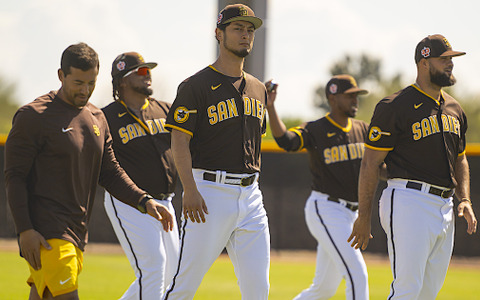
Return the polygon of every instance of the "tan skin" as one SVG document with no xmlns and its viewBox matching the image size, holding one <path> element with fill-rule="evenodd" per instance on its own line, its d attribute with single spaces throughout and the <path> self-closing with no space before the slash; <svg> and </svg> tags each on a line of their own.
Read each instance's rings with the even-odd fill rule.
<svg viewBox="0 0 480 300">
<path fill-rule="evenodd" d="M 86 105 L 95 87 L 96 80 L 98 73 L 98 69 L 94 68 L 86 71 L 71 67 L 70 73 L 66 75 L 60 68 L 57 72 L 62 85 L 58 92 L 58 96 L 65 102 L 80 109 Z M 51 247 L 43 236 L 34 229 L 29 229 L 19 233 L 19 243 L 24 259 L 36 270 L 40 270 L 42 266 L 40 256 L 40 248 L 43 247 L 49 251 Z M 146 204 L 147 213 L 156 219 L 162 222 L 163 227 L 165 231 L 169 231 L 173 230 L 173 217 L 166 207 L 154 201 L 147 201 Z M 54 297 L 47 288 L 44 293 L 43 299 L 54 299 L 61 300 L 78 299 L 78 292 L 76 291 Z M 35 285 L 32 283 L 29 299 L 41 299 L 38 294 Z"/>
<path fill-rule="evenodd" d="M 120 99 L 123 100 L 128 107 L 135 112 L 139 112 L 147 100 L 148 96 L 138 91 L 138 88 L 142 88 L 151 90 L 152 80 L 150 69 L 146 76 L 139 75 L 135 72 L 121 79 L 120 83 L 119 92 Z"/>
<path fill-rule="evenodd" d="M 378 167 L 384 160 L 388 153 L 388 151 L 373 150 L 366 147 L 360 171 L 359 188 L 359 215 L 353 226 L 352 233 L 348 239 L 352 247 L 359 248 L 363 250 L 367 248 L 370 238 L 372 238 L 371 229 L 372 202 L 376 189 L 378 178 Z M 452 57 L 440 57 L 436 58 L 422 59 L 417 65 L 417 79 L 416 83 L 422 90 L 435 99 L 440 100 L 441 87 L 431 82 L 429 72 L 432 69 L 446 74 L 451 76 L 453 68 Z M 457 182 L 456 195 L 458 199 L 470 199 L 470 180 L 468 162 L 465 155 L 462 155 L 457 158 L 455 169 L 455 178 Z M 472 234 L 476 232 L 477 222 L 474 212 L 469 201 L 461 201 L 458 205 L 457 209 L 459 217 L 464 217 L 468 224 L 467 233 Z"/>
<path fill-rule="evenodd" d="M 192 137 L 188 134 L 174 129 L 172 132 L 172 150 L 177 170 L 184 189 L 183 202 L 183 214 L 186 219 L 190 219 L 193 222 L 204 223 L 208 213 L 208 209 L 203 198 L 198 190 L 192 174 L 192 160 L 189 148 L 190 141 Z M 211 65 L 218 71 L 228 76 L 234 77 L 238 77 L 243 75 L 244 58 L 236 54 L 236 52 L 250 52 L 253 46 L 255 28 L 251 23 L 243 21 L 236 21 L 229 24 L 224 31 L 217 29 L 215 31 L 216 38 L 219 42 L 219 55 L 216 61 Z"/>
</svg>

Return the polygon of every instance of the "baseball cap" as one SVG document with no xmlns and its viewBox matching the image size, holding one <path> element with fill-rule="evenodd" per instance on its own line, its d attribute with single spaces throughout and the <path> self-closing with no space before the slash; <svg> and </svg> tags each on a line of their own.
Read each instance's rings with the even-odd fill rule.
<svg viewBox="0 0 480 300">
<path fill-rule="evenodd" d="M 418 63 L 422 58 L 441 57 L 451 57 L 465 55 L 467 52 L 454 51 L 448 41 L 444 36 L 439 34 L 430 35 L 421 40 L 417 45 L 415 51 L 415 62 Z"/>
<path fill-rule="evenodd" d="M 326 86 L 326 96 L 330 95 L 341 94 L 346 94 L 357 93 L 361 95 L 369 93 L 367 90 L 359 88 L 354 78 L 351 75 L 343 74 L 340 75 L 336 75 L 332 77 L 329 81 Z"/>
<path fill-rule="evenodd" d="M 220 12 L 217 19 L 217 27 L 221 25 L 227 24 L 234 21 L 246 21 L 252 23 L 255 29 L 257 29 L 264 23 L 260 18 L 256 17 L 253 11 L 250 7 L 242 4 L 231 4 L 233 5 L 228 5 L 222 10 Z"/>
<path fill-rule="evenodd" d="M 139 53 L 135 52 L 127 52 L 117 56 L 112 65 L 112 69 L 111 73 L 112 77 L 123 76 L 129 71 L 135 69 L 139 67 L 147 67 L 151 69 L 155 68 L 158 64 L 154 62 L 150 62 L 146 63 L 143 57 Z"/>
</svg>

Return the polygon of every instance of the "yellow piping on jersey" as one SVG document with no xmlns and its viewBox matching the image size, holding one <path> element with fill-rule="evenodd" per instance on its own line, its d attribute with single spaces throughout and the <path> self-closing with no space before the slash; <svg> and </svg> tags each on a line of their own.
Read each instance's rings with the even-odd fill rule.
<svg viewBox="0 0 480 300">
<path fill-rule="evenodd" d="M 365 144 L 365 147 L 371 149 L 371 150 L 384 151 L 391 151 L 395 148 L 394 147 L 388 148 L 383 148 L 371 146 L 367 144 Z"/>
<path fill-rule="evenodd" d="M 129 114 L 131 116 L 143 127 L 143 129 L 151 135 L 153 135 L 152 134 L 148 126 L 133 113 L 130 110 L 123 100 L 120 100 L 120 103 L 124 106 L 126 110 Z M 147 100 L 145 100 L 145 102 L 143 106 L 141 108 L 142 110 L 149 106 L 149 101 Z"/>
<path fill-rule="evenodd" d="M 304 140 L 302 134 L 300 130 L 303 127 L 298 126 L 297 127 L 293 127 L 288 130 L 291 131 L 298 135 L 300 139 L 300 143 L 299 147 L 295 151 L 301 150 L 304 146 Z"/>
<path fill-rule="evenodd" d="M 332 124 L 340 129 L 345 132 L 349 132 L 350 131 L 352 127 L 352 123 L 351 118 L 348 118 L 348 123 L 346 127 L 343 127 L 334 121 L 329 115 L 331 113 L 327 113 L 326 116 L 325 116 L 328 121 L 332 123 Z"/>
<path fill-rule="evenodd" d="M 192 132 L 187 130 L 180 127 L 174 126 L 176 125 L 165 124 L 164 128 L 169 128 L 177 130 L 187 134 L 191 136 L 192 137 L 193 137 L 193 133 Z"/>
<path fill-rule="evenodd" d="M 440 106 L 440 102 L 436 99 L 431 96 L 422 90 L 415 84 L 411 84 L 412 88 L 413 87 L 423 94 L 430 98 L 439 106 Z M 440 90 L 441 97 L 444 98 L 443 94 L 443 90 Z"/>
<path fill-rule="evenodd" d="M 226 76 L 232 77 L 221 72 L 211 65 L 207 66 L 216 72 Z M 246 77 L 245 73 L 242 69 L 242 75 L 240 75 L 244 78 Z"/>
</svg>

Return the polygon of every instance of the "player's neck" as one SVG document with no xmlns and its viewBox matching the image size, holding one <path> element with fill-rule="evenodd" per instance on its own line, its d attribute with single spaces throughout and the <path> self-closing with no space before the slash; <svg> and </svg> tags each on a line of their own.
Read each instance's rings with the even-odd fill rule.
<svg viewBox="0 0 480 300">
<path fill-rule="evenodd" d="M 146 101 L 147 101 L 148 97 L 142 94 L 135 92 L 131 93 L 125 92 L 120 98 L 120 100 L 124 101 L 128 108 L 132 109 L 134 111 L 140 111 L 143 106 L 144 106 Z"/>
<path fill-rule="evenodd" d="M 339 125 L 343 127 L 347 127 L 348 125 L 348 123 L 349 117 L 343 113 L 335 112 L 336 111 L 331 111 L 329 115 L 329 117 Z"/>
<path fill-rule="evenodd" d="M 415 85 L 421 89 L 424 92 L 430 96 L 435 99 L 440 100 L 441 88 L 441 87 L 432 83 L 428 77 L 428 80 L 424 79 L 426 78 L 417 77 L 417 79 Z"/>
<path fill-rule="evenodd" d="M 238 77 L 243 75 L 243 71 L 244 59 L 234 55 L 224 54 L 220 53 L 220 54 L 216 61 L 212 65 L 214 68 L 223 74 L 233 77 Z"/>
</svg>

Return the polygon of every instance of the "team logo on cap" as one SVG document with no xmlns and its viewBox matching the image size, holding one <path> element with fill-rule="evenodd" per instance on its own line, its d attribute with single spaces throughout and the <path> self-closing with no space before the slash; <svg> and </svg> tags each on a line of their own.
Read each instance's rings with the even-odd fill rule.
<svg viewBox="0 0 480 300">
<path fill-rule="evenodd" d="M 118 62 L 116 66 L 119 71 L 121 71 L 125 70 L 125 67 L 126 65 L 124 61 L 119 61 L 121 62 Z"/>
<path fill-rule="evenodd" d="M 246 8 L 242 6 L 240 6 L 239 9 L 239 14 L 242 16 L 247 16 L 248 14 L 248 12 Z"/>
<path fill-rule="evenodd" d="M 370 141 L 375 142 L 373 141 L 378 141 L 381 137 L 383 135 L 389 136 L 392 135 L 388 132 L 384 132 L 378 127 L 374 126 L 370 129 L 368 137 Z"/>
<path fill-rule="evenodd" d="M 143 57 L 143 56 L 138 53 L 137 54 L 138 58 L 140 62 L 144 63 L 145 61 Z"/>
<path fill-rule="evenodd" d="M 181 106 L 177 108 L 174 113 L 174 120 L 178 123 L 183 123 L 187 121 L 190 113 L 197 113 L 197 110 L 189 110 L 185 107 Z"/>
<path fill-rule="evenodd" d="M 426 58 L 430 56 L 430 52 L 431 52 L 429 47 L 424 47 L 421 51 L 421 55 L 425 58 Z"/>
<path fill-rule="evenodd" d="M 332 94 L 336 94 L 338 90 L 338 86 L 335 84 L 331 84 L 329 88 L 329 92 Z"/>
</svg>

